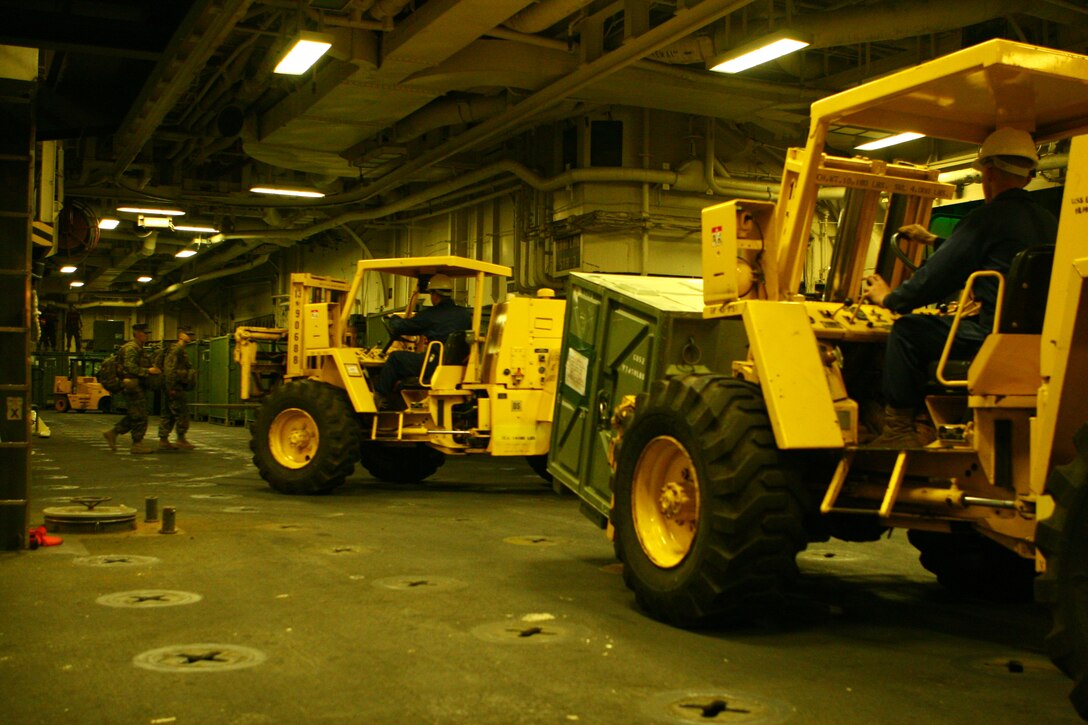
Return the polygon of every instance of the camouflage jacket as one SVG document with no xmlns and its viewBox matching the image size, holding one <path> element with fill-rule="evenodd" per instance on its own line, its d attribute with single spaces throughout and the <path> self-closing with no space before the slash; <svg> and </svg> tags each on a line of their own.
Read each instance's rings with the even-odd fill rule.
<svg viewBox="0 0 1088 725">
<path fill-rule="evenodd" d="M 149 351 L 135 340 L 131 340 L 123 344 L 119 352 L 123 377 L 130 378 L 139 378 L 145 381 L 148 375 L 148 370 L 151 366 L 151 359 Z"/>
<path fill-rule="evenodd" d="M 175 343 L 169 347 L 164 356 L 163 370 L 165 389 L 186 389 L 192 381 L 193 371 L 186 349 L 180 345 Z"/>
</svg>

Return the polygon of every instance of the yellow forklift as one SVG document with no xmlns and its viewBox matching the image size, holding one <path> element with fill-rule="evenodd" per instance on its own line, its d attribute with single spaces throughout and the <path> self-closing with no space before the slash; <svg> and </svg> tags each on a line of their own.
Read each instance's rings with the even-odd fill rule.
<svg viewBox="0 0 1088 725">
<path fill-rule="evenodd" d="M 719 372 L 679 375 L 656 381 L 648 392 L 629 397 L 616 411 L 610 522 L 627 584 L 650 615 L 681 626 L 695 626 L 760 610 L 778 599 L 797 572 L 795 557 L 809 542 L 833 536 L 854 541 L 874 540 L 892 528 L 907 529 L 924 565 L 949 587 L 991 596 L 1035 595 L 1052 607 L 1054 626 L 1047 643 L 1054 662 L 1077 682 L 1071 698 L 1081 715 L 1088 718 L 1088 405 L 1082 386 L 1088 374 L 1088 135 L 1088 96 L 1088 57 L 996 39 L 876 80 L 813 103 L 807 145 L 788 152 L 778 203 L 737 200 L 703 210 L 703 317 L 742 321 L 748 351 Z M 922 246 L 894 240 L 894 231 L 905 224 L 929 225 L 935 200 L 953 200 L 957 190 L 925 166 L 829 155 L 825 149 L 830 130 L 909 132 L 977 147 L 995 127 L 1026 129 L 1043 146 L 1071 139 L 1057 242 L 1044 263 L 1017 265 L 1000 277 L 999 318 L 981 351 L 958 372 L 946 346 L 927 407 L 939 437 L 929 446 L 899 451 L 865 447 L 867 412 L 877 401 L 884 343 L 897 316 L 885 308 L 858 302 L 874 245 L 899 246 L 878 256 L 878 266 L 893 288 L 923 260 Z M 799 293 L 819 194 L 835 187 L 846 191 L 826 286 L 820 294 Z M 968 292 L 947 314 L 964 315 Z"/>
<path fill-rule="evenodd" d="M 73 410 L 78 412 L 93 411 L 111 412 L 112 394 L 102 385 L 94 375 L 77 375 L 77 366 L 82 368 L 84 361 L 71 360 L 72 370 L 69 376 L 58 375 L 54 377 L 53 392 L 55 410 L 59 413 L 65 413 Z"/>
<path fill-rule="evenodd" d="M 454 256 L 360 260 L 352 281 L 301 273 L 292 273 L 287 328 L 237 328 L 235 356 L 241 367 L 241 399 L 262 399 L 252 433 L 253 462 L 266 482 L 276 491 L 289 494 L 320 494 L 338 488 L 359 462 L 378 480 L 416 482 L 431 476 L 449 455 L 524 456 L 536 472 L 546 477 L 545 459 L 548 448 L 565 303 L 545 289 L 535 297 L 511 296 L 494 304 L 484 328 L 485 299 L 489 287 L 505 291 L 510 267 Z M 429 279 L 440 274 L 452 279 L 471 299 L 472 327 L 445 340 L 402 339 L 391 333 L 386 345 L 364 345 L 350 322 L 360 291 L 370 285 L 387 286 L 383 279 L 390 275 L 409 278 L 414 289 L 402 316 L 412 316 Z M 398 349 L 423 353 L 425 362 L 419 377 L 398 382 L 396 405 L 388 409 L 378 406 L 373 387 L 389 355 Z"/>
</svg>

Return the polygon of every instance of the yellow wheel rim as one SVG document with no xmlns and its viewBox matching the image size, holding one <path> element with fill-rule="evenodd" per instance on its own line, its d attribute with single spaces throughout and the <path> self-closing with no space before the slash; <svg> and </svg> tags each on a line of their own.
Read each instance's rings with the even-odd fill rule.
<svg viewBox="0 0 1088 725">
<path fill-rule="evenodd" d="M 634 527 L 643 550 L 652 563 L 661 568 L 671 568 L 679 565 L 690 551 L 698 531 L 700 501 L 698 480 L 694 464 L 683 445 L 672 436 L 660 436 L 650 441 L 643 450 L 636 465 L 632 483 L 632 512 Z"/>
<path fill-rule="evenodd" d="M 317 453 L 319 444 L 319 431 L 316 423 L 309 413 L 297 408 L 289 408 L 280 412 L 271 424 L 269 432 L 269 442 L 272 455 L 279 464 L 285 467 L 295 469 L 305 467 Z"/>
</svg>

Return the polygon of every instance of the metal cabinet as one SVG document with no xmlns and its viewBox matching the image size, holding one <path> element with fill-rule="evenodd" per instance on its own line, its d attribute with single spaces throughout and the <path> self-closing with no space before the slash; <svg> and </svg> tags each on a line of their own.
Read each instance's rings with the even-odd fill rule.
<svg viewBox="0 0 1088 725">
<path fill-rule="evenodd" d="M 224 424 L 237 425 L 249 422 L 253 417 L 252 406 L 245 405 L 240 396 L 240 366 L 233 360 L 234 338 L 228 335 L 198 341 L 188 347 L 190 359 L 197 373 L 196 385 L 190 397 L 194 417 Z"/>
<path fill-rule="evenodd" d="M 612 440 L 611 413 L 624 396 L 646 392 L 655 380 L 689 373 L 730 372 L 732 360 L 745 358 L 747 342 L 741 320 L 704 320 L 701 279 L 642 277 L 620 275 L 573 273 L 569 279 L 564 348 L 562 353 L 548 468 L 554 477 L 581 497 L 584 512 L 603 527 L 612 501 L 608 453 Z"/>
</svg>

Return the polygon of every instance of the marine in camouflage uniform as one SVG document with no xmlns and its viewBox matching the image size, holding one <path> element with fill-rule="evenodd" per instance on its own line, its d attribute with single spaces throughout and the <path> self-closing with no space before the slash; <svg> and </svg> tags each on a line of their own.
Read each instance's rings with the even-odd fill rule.
<svg viewBox="0 0 1088 725">
<path fill-rule="evenodd" d="M 117 436 L 131 433 L 133 444 L 130 453 L 137 454 L 153 453 L 153 449 L 142 444 L 148 424 L 148 409 L 146 392 L 151 387 L 151 381 L 162 372 L 152 364 L 149 352 L 145 346 L 150 333 L 148 326 L 142 323 L 133 324 L 133 339 L 122 345 L 119 354 L 123 377 L 122 394 L 126 401 L 127 413 L 113 428 L 103 434 L 110 446 L 111 450 L 116 450 Z"/>
<path fill-rule="evenodd" d="M 165 394 L 159 428 L 159 450 L 185 449 L 190 450 L 195 447 L 185 438 L 190 425 L 190 417 L 187 392 L 193 383 L 194 372 L 185 348 L 187 344 L 192 341 L 193 334 L 191 330 L 186 328 L 178 328 L 178 341 L 166 351 L 163 361 L 164 394 Z M 176 428 L 177 442 L 172 444 L 169 440 L 170 432 Z"/>
</svg>

